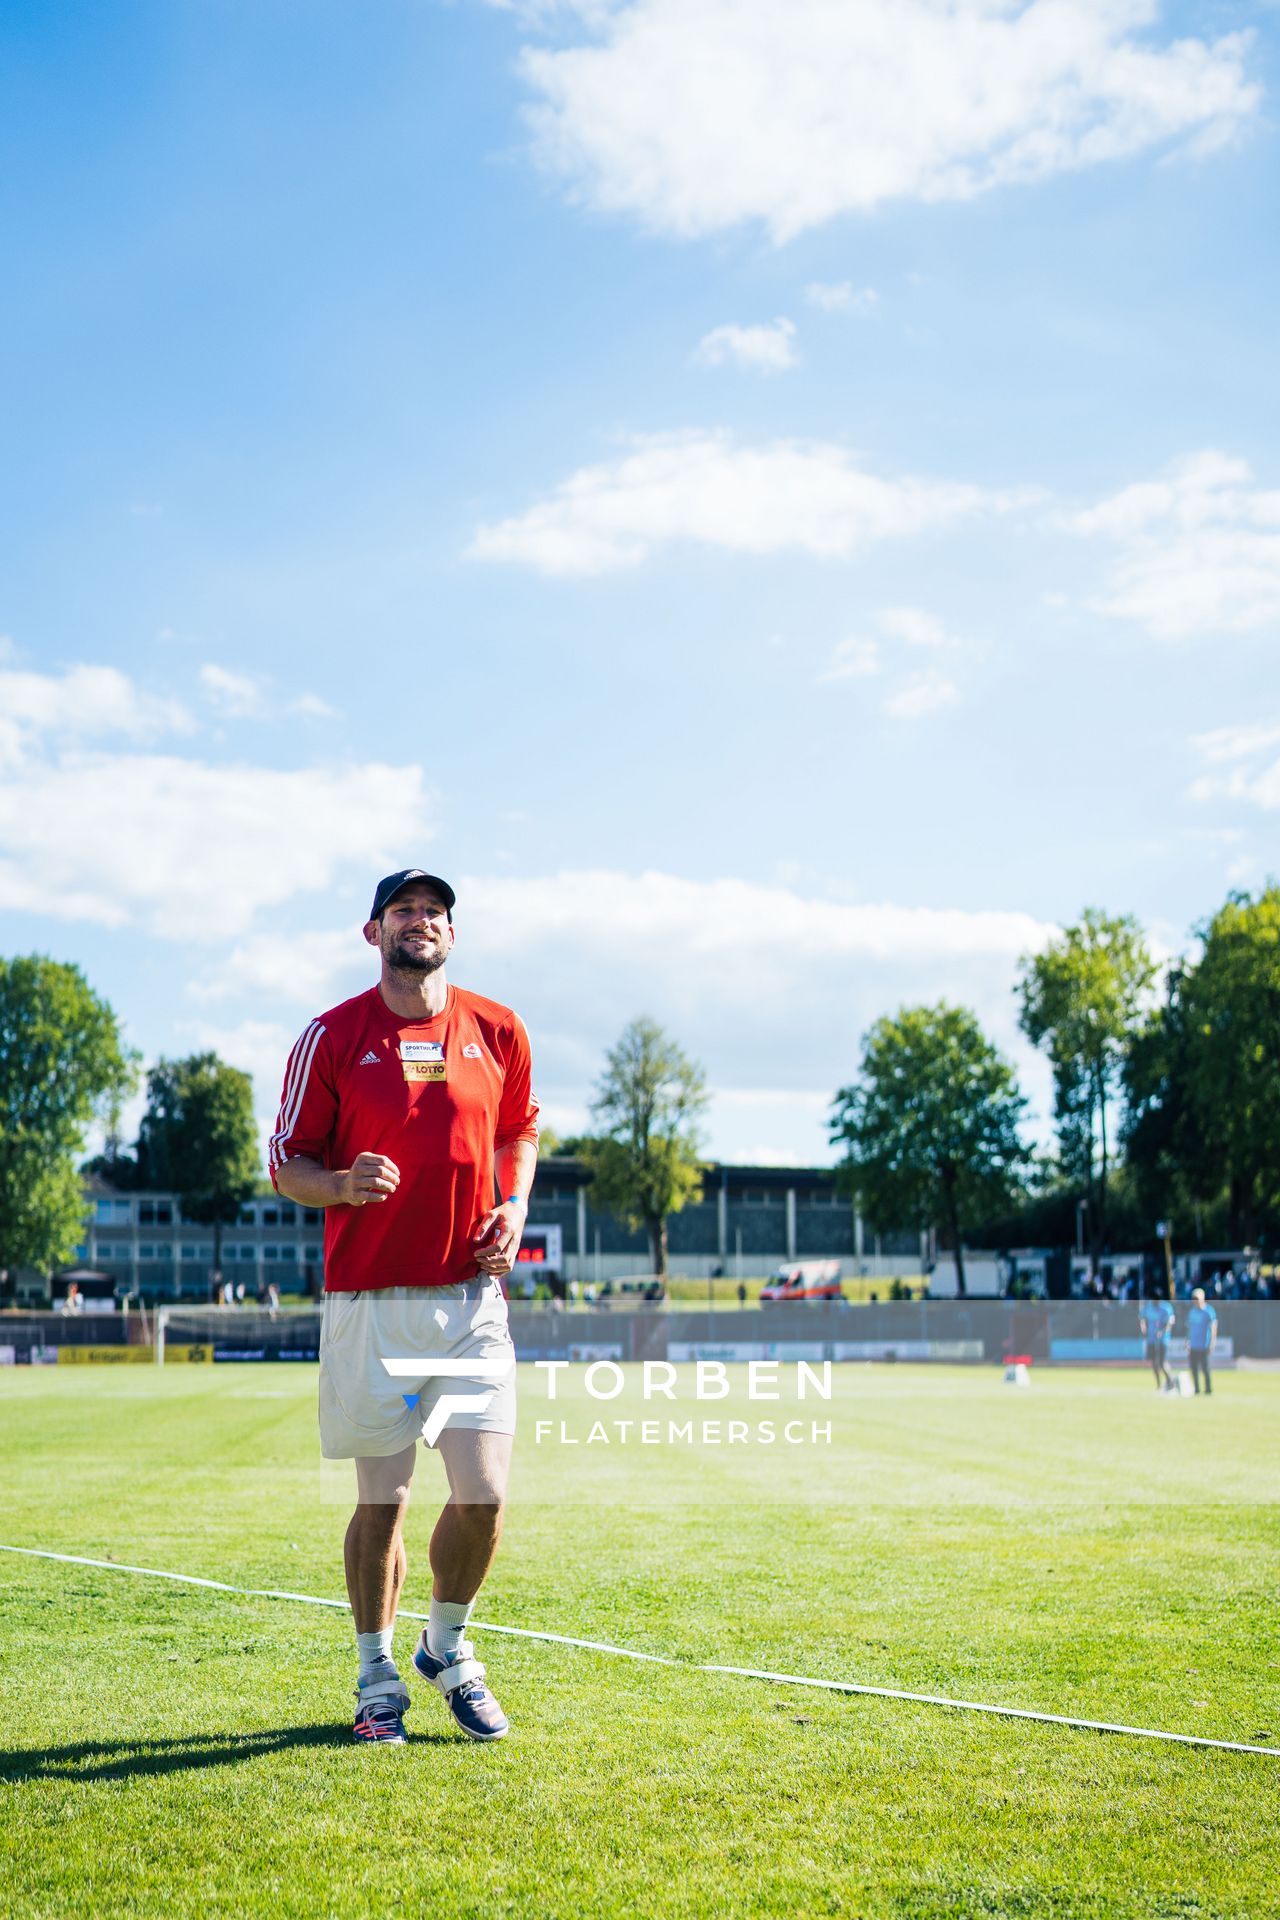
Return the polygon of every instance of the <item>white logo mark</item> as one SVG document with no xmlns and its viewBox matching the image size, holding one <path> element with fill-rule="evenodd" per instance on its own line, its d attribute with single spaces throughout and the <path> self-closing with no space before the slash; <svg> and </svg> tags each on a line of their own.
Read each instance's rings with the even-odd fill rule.
<svg viewBox="0 0 1280 1920">
<path fill-rule="evenodd" d="M 381 1364 L 392 1378 L 426 1382 L 434 1378 L 458 1379 L 477 1383 L 490 1381 L 495 1384 L 469 1393 L 441 1393 L 422 1425 L 422 1435 L 428 1445 L 433 1445 L 453 1414 L 467 1411 L 484 1412 L 495 1397 L 497 1385 L 509 1377 L 514 1368 L 514 1360 L 482 1361 L 443 1359 L 424 1364 L 421 1358 L 383 1358 Z M 421 1393 L 402 1395 L 411 1411 L 417 1404 Z"/>
</svg>

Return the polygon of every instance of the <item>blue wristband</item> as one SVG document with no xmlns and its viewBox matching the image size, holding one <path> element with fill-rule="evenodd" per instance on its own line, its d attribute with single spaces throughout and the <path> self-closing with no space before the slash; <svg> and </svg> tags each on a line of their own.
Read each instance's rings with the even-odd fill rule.
<svg viewBox="0 0 1280 1920">
<path fill-rule="evenodd" d="M 502 1204 L 506 1205 L 517 1204 L 527 1209 L 527 1203 L 517 1195 L 513 1195 L 507 1197 Z"/>
</svg>

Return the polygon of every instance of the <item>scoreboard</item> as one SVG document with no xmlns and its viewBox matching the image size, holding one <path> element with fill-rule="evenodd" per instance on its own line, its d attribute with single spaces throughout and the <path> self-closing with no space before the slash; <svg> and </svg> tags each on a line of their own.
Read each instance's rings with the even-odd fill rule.
<svg viewBox="0 0 1280 1920">
<path fill-rule="evenodd" d="M 542 1226 L 526 1226 L 517 1256 L 516 1271 L 538 1277 L 561 1273 L 563 1258 L 563 1231 L 560 1225 Z"/>
</svg>

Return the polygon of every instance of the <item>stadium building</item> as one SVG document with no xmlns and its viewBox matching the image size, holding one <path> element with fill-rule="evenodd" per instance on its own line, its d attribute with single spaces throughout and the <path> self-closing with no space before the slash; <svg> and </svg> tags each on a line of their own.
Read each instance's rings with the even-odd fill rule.
<svg viewBox="0 0 1280 1920">
<path fill-rule="evenodd" d="M 787 1261 L 839 1259 L 842 1273 L 876 1275 L 919 1270 L 925 1260 L 927 1237 L 913 1231 L 880 1236 L 868 1232 L 848 1197 L 837 1191 L 834 1169 L 708 1164 L 701 1197 L 668 1222 L 671 1268 L 696 1278 L 758 1276 Z M 117 1190 L 95 1174 L 85 1179 L 89 1218 L 75 1259 L 91 1272 L 109 1276 L 116 1290 L 155 1300 L 209 1301 L 214 1287 L 213 1228 L 184 1221 L 173 1193 Z M 649 1271 L 648 1238 L 590 1204 L 590 1174 L 579 1159 L 550 1155 L 539 1167 L 522 1254 L 525 1269 L 567 1282 L 602 1284 Z M 222 1232 L 221 1277 L 254 1297 L 274 1281 L 281 1294 L 318 1293 L 323 1286 L 323 1215 L 270 1193 L 250 1199 Z"/>
</svg>

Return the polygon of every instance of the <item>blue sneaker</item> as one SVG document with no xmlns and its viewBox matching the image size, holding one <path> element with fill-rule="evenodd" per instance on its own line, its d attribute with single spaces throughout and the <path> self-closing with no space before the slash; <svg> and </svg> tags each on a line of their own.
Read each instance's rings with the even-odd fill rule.
<svg viewBox="0 0 1280 1920">
<path fill-rule="evenodd" d="M 462 1641 L 457 1659 L 450 1663 L 443 1662 L 430 1651 L 424 1629 L 414 1656 L 414 1665 L 418 1672 L 441 1692 L 457 1726 L 471 1739 L 479 1741 L 499 1740 L 509 1732 L 509 1721 L 485 1683 L 486 1669 L 474 1656 L 474 1650 L 470 1642 Z"/>
<path fill-rule="evenodd" d="M 410 1705 L 408 1689 L 397 1673 L 391 1678 L 375 1680 L 357 1687 L 357 1708 L 353 1728 L 353 1739 L 358 1742 L 376 1742 L 388 1744 L 406 1744 L 404 1716 Z"/>
</svg>

